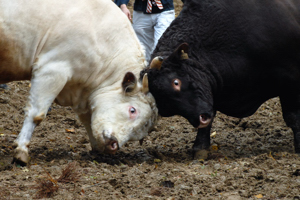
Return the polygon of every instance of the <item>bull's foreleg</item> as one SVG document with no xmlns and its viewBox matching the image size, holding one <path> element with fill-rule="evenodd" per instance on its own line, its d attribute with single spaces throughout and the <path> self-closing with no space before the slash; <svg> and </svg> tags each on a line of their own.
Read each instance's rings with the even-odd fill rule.
<svg viewBox="0 0 300 200">
<path fill-rule="evenodd" d="M 27 105 L 25 109 L 25 118 L 22 129 L 18 136 L 16 140 L 17 147 L 15 151 L 14 162 L 22 164 L 27 164 L 29 160 L 28 149 L 29 143 L 33 132 L 35 128 L 46 116 L 48 110 L 51 104 L 62 89 L 67 81 L 67 77 L 63 74 L 55 69 L 59 69 L 58 66 L 49 65 L 35 71 L 31 80 L 31 88 L 29 94 L 29 99 Z"/>
<path fill-rule="evenodd" d="M 96 139 L 93 135 L 92 133 L 91 122 L 91 113 L 89 112 L 87 113 L 78 115 L 80 119 L 80 120 L 83 124 L 84 125 L 88 135 L 90 144 L 91 144 L 92 151 L 96 152 L 100 151 L 101 152 L 104 150 L 99 150 L 97 144 Z"/>
<path fill-rule="evenodd" d="M 282 107 L 283 117 L 288 127 L 289 126 L 291 128 L 294 134 L 294 141 L 295 153 L 297 153 L 300 157 L 300 95 L 295 95 L 297 96 L 280 96 L 280 99 Z"/>
<path fill-rule="evenodd" d="M 210 135 L 211 125 L 210 125 L 205 128 L 198 129 L 198 132 L 196 138 L 194 142 L 193 149 L 193 155 L 194 159 L 207 159 L 210 145 Z"/>
</svg>

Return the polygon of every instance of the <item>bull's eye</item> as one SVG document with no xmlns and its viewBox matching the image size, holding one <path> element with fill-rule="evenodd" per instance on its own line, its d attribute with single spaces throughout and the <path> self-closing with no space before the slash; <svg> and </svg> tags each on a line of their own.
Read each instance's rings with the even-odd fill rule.
<svg viewBox="0 0 300 200">
<path fill-rule="evenodd" d="M 135 119 L 137 116 L 137 111 L 135 107 L 130 106 L 129 111 L 129 115 L 130 119 Z"/>
<path fill-rule="evenodd" d="M 136 109 L 133 107 L 130 108 L 130 113 L 133 114 L 136 112 Z"/>
<path fill-rule="evenodd" d="M 173 88 L 177 91 L 180 91 L 181 85 L 181 80 L 177 79 L 174 79 L 172 84 Z"/>
</svg>

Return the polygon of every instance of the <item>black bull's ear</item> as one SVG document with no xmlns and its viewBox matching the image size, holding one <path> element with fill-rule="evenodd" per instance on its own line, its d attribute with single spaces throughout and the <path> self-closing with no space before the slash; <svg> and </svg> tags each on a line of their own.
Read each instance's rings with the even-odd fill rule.
<svg viewBox="0 0 300 200">
<path fill-rule="evenodd" d="M 169 59 L 174 60 L 184 60 L 189 58 L 188 55 L 188 51 L 189 47 L 187 43 L 181 43 L 177 48 L 169 57 Z M 157 57 L 156 57 L 152 60 L 150 65 L 149 68 L 152 69 L 156 69 L 160 70 L 163 60 L 163 58 L 159 56 Z"/>
<path fill-rule="evenodd" d="M 177 60 L 184 60 L 189 58 L 188 55 L 188 53 L 189 47 L 187 43 L 183 43 L 181 44 L 177 47 L 177 48 L 172 54 L 170 57 L 172 56 L 172 58 L 175 58 Z"/>
</svg>

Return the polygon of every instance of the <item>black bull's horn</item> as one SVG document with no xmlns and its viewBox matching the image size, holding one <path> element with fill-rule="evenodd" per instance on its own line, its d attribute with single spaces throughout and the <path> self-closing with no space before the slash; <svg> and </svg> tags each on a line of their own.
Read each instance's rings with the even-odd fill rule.
<svg viewBox="0 0 300 200">
<path fill-rule="evenodd" d="M 160 70 L 161 68 L 161 67 L 163 61 L 163 57 L 159 56 L 156 57 L 152 60 L 149 68 L 151 69 L 155 69 Z M 180 55 L 180 60 L 184 60 L 189 59 L 188 54 L 183 50 L 181 50 Z"/>
</svg>

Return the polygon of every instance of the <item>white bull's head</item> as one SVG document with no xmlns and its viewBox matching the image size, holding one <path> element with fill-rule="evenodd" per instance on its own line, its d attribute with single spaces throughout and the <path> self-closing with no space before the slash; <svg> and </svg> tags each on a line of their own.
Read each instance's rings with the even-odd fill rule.
<svg viewBox="0 0 300 200">
<path fill-rule="evenodd" d="M 142 83 L 139 82 L 134 74 L 130 72 L 127 72 L 122 82 L 122 87 L 118 87 L 110 90 L 111 91 L 103 91 L 95 96 L 92 108 L 92 120 L 91 118 L 92 138 L 96 141 L 91 141 L 92 149 L 101 152 L 113 154 L 123 145 L 128 141 L 133 140 L 140 140 L 147 136 L 157 121 L 158 111 L 153 97 L 148 88 L 148 79 L 147 74 L 144 75 Z"/>
</svg>

